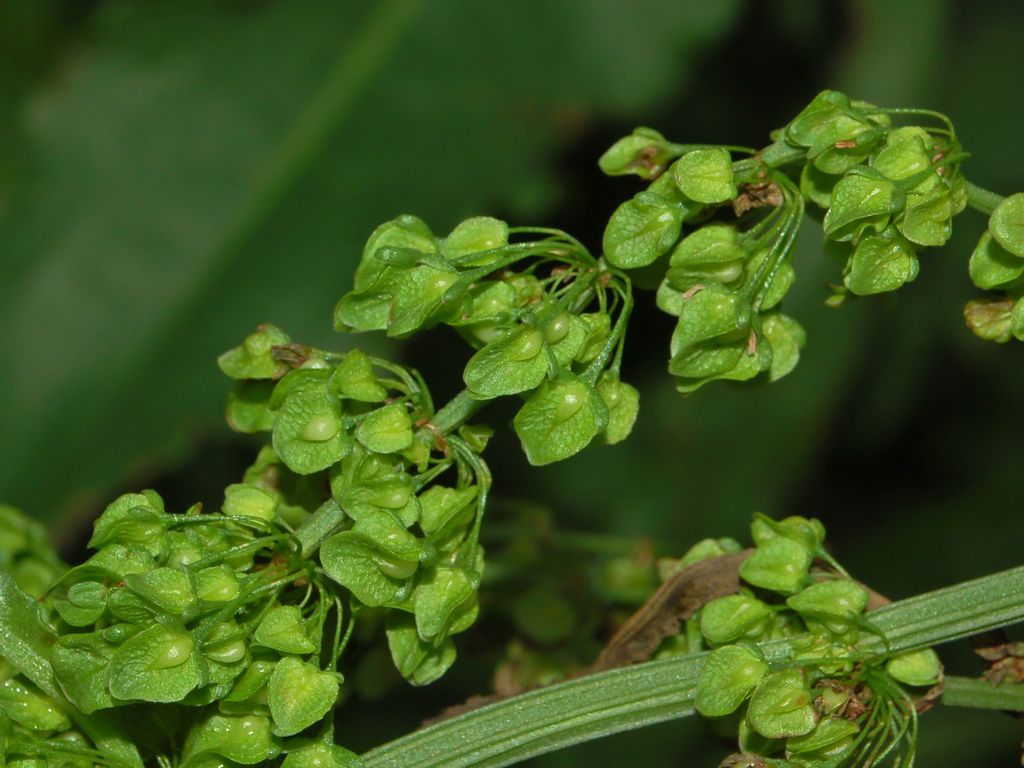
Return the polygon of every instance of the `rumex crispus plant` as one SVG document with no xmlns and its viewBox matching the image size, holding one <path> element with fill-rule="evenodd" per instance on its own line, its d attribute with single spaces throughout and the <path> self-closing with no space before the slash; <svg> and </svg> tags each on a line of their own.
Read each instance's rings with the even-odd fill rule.
<svg viewBox="0 0 1024 768">
<path fill-rule="evenodd" d="M 638 573 L 649 598 L 626 598 L 637 608 L 589 667 L 554 655 L 519 665 L 516 691 L 567 676 L 568 681 L 463 713 L 359 757 L 335 741 L 335 713 L 348 693 L 341 669 L 357 626 L 381 627 L 394 668 L 413 686 L 438 680 L 457 659 L 453 637 L 473 626 L 487 569 L 482 537 L 492 476 L 482 456 L 492 429 L 471 421 L 492 400 L 512 396 L 522 401 L 512 424 L 530 463 L 541 466 L 568 458 L 594 443 L 615 444 L 627 438 L 639 411 L 639 392 L 619 378 L 634 297 L 633 282 L 658 285 L 656 303 L 679 320 L 669 344 L 669 371 L 685 394 L 715 380 L 780 379 L 797 366 L 806 331 L 780 307 L 797 274 L 791 260 L 798 229 L 807 211 L 821 213 L 826 252 L 840 260 L 828 303 L 896 290 L 916 279 L 921 249 L 946 243 L 955 217 L 971 206 L 991 216 L 966 270 L 977 287 L 1000 293 L 967 304 L 969 328 L 987 340 L 1024 339 L 1024 192 L 1005 199 L 972 185 L 962 173 L 966 155 L 948 118 L 925 110 L 882 109 L 826 90 L 760 149 L 672 143 L 646 127 L 617 142 L 599 161 L 606 174 L 637 174 L 649 185 L 612 213 L 598 257 L 568 233 L 475 216 L 441 238 L 416 216 L 403 215 L 376 228 L 367 242 L 352 289 L 336 304 L 335 328 L 405 338 L 447 325 L 469 346 L 463 390 L 439 409 L 419 372 L 354 348 L 342 353 L 313 348 L 266 324 L 218 360 L 235 385 L 226 410 L 231 428 L 269 438 L 239 482 L 226 488 L 221 510 L 168 511 L 152 490 L 120 496 L 97 518 L 86 562 L 66 569 L 49 550 L 41 531 L 7 508 L 2 509 L 0 603 L 0 754 L 17 768 L 60 766 L 368 766 L 503 765 L 586 738 L 692 712 L 735 720 L 739 750 L 722 765 L 815 767 L 913 763 L 918 715 L 939 698 L 971 706 L 1024 710 L 1018 648 L 990 650 L 1001 684 L 946 677 L 932 645 L 1024 619 L 1024 573 L 1014 570 L 892 605 L 850 577 L 825 548 L 819 520 L 754 518 L 751 551 L 728 539 L 707 540 L 657 568 L 626 563 L 624 584 Z M 541 591 L 516 604 L 517 624 L 554 642 L 574 633 L 571 617 L 551 631 L 532 619 L 552 605 Z"/>
</svg>

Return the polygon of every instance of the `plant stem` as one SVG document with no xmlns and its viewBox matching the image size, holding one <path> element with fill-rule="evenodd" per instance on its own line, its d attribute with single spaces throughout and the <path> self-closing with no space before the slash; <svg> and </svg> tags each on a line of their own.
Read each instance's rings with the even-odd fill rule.
<svg viewBox="0 0 1024 768">
<path fill-rule="evenodd" d="M 966 181 L 968 194 L 967 202 L 974 209 L 986 215 L 990 215 L 995 209 L 1006 197 L 985 189 L 976 185 L 970 181 Z"/>
<path fill-rule="evenodd" d="M 435 413 L 432 423 L 433 431 L 445 435 L 450 433 L 461 426 L 489 401 L 473 398 L 467 389 L 463 389 L 443 407 Z"/>
<path fill-rule="evenodd" d="M 691 714 L 696 687 L 707 652 L 611 670 L 533 691 L 460 715 L 371 750 L 363 756 L 364 768 L 381 768 L 398 765 L 419 768 L 495 768 L 601 736 Z M 956 639 L 1024 620 L 1024 566 L 888 605 L 870 614 L 871 621 L 887 638 L 868 638 L 857 648 L 878 661 L 890 655 Z M 761 646 L 767 660 L 774 665 L 792 664 L 789 640 L 767 642 Z"/>
<path fill-rule="evenodd" d="M 1024 712 L 1024 683 L 1005 682 L 997 686 L 985 679 L 951 676 L 946 678 L 944 691 L 941 700 L 944 705 L 952 706 L 1020 712 Z"/>
</svg>

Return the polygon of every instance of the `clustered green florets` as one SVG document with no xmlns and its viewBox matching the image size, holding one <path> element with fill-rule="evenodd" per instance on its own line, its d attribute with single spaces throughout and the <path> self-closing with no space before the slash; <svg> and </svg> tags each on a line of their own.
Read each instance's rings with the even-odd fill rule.
<svg viewBox="0 0 1024 768">
<path fill-rule="evenodd" d="M 842 571 L 824 550 L 824 528 L 818 520 L 792 517 L 777 522 L 757 515 L 751 528 L 756 547 L 741 567 L 742 591 L 709 602 L 690 622 L 688 653 L 711 648 L 697 688 L 696 710 L 707 717 L 724 717 L 740 711 L 739 752 L 722 765 L 755 765 L 779 768 L 814 768 L 874 765 L 902 747 L 905 759 L 914 753 L 916 704 L 900 685 L 931 686 L 940 682 L 943 667 L 930 648 L 888 658 L 868 657 L 857 648 L 862 632 L 876 632 L 865 613 L 870 593 Z M 707 541 L 698 544 L 680 562 L 680 566 L 740 548 L 734 540 Z M 816 561 L 825 567 L 811 568 Z"/>
</svg>

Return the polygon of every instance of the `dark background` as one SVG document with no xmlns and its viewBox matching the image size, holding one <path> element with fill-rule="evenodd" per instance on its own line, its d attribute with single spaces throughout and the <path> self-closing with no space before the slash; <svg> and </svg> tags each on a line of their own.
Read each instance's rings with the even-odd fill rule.
<svg viewBox="0 0 1024 768">
<path fill-rule="evenodd" d="M 599 152 L 638 123 L 656 127 L 675 141 L 761 145 L 824 86 L 888 106 L 926 106 L 950 113 L 972 158 L 964 168 L 972 181 L 1006 194 L 1024 188 L 1024 90 L 1020 56 L 1024 3 L 935 0 L 751 1 L 580 0 L 499 2 L 155 2 L 18 0 L 0 5 L 0 498 L 48 522 L 64 554 L 73 559 L 93 516 L 120 491 L 156 486 L 176 510 L 198 499 L 214 507 L 254 453 L 253 441 L 229 433 L 221 418 L 228 385 L 213 360 L 261 321 L 275 322 L 301 341 L 343 349 L 354 343 L 385 349 L 381 339 L 338 337 L 329 330 L 332 304 L 347 289 L 363 242 L 375 225 L 401 212 L 417 213 L 442 234 L 467 215 L 491 212 L 514 222 L 565 227 L 596 249 L 609 212 L 639 187 L 629 179 L 605 179 L 595 168 Z M 895 599 L 1018 564 L 1022 547 L 1020 418 L 1024 355 L 1016 342 L 1001 347 L 975 340 L 964 327 L 960 308 L 973 294 L 965 264 L 985 219 L 968 211 L 947 247 L 923 254 L 920 279 L 898 294 L 829 310 L 821 304 L 839 269 L 820 251 L 821 229 L 808 220 L 795 259 L 798 280 L 785 306 L 808 329 L 809 342 L 797 371 L 775 386 L 714 385 L 681 400 L 663 371 L 672 324 L 644 294 L 630 333 L 624 377 L 642 390 L 642 414 L 630 441 L 542 469 L 528 468 L 513 438 L 503 432 L 488 454 L 499 494 L 545 503 L 564 528 L 651 537 L 662 551 L 679 551 L 699 537 L 744 536 L 752 511 L 823 518 L 836 554 L 857 576 Z M 619 736 L 536 761 L 537 765 L 713 765 L 727 750 L 698 721 L 686 720 Z M 924 717 L 920 766 L 1017 766 L 1022 727 L 1005 715 L 938 710 Z M 469 659 L 432 691 L 411 691 L 344 715 L 341 735 L 360 749 L 408 730 L 424 712 L 487 684 L 485 663 Z M 440 401 L 456 391 L 467 349 L 440 330 L 422 345 L 394 345 L 390 351 L 424 370 Z M 973 671 L 967 651 L 953 649 L 950 663 Z M 513 413 L 499 408 L 488 416 L 501 427 Z"/>
</svg>

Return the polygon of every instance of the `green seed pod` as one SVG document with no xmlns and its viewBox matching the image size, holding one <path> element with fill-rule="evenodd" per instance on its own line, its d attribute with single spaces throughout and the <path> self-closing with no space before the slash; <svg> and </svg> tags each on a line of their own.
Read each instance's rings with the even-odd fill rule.
<svg viewBox="0 0 1024 768">
<path fill-rule="evenodd" d="M 274 724 L 274 732 L 279 736 L 291 736 L 321 720 L 334 706 L 340 691 L 340 676 L 336 673 L 320 670 L 317 666 L 292 657 L 286 657 L 278 661 L 267 685 L 268 703 Z"/>
<path fill-rule="evenodd" d="M 728 285 L 734 283 L 744 275 L 744 264 L 747 254 L 739 242 L 739 236 L 735 228 L 729 225 L 712 223 L 705 225 L 683 239 L 672 252 L 669 269 L 666 278 L 670 286 L 680 291 L 685 291 L 697 284 L 713 281 Z"/>
<path fill-rule="evenodd" d="M 747 712 L 748 723 L 759 733 L 768 738 L 786 738 L 806 735 L 817 726 L 818 717 L 812 702 L 812 696 L 807 684 L 806 672 L 802 669 L 787 669 L 769 674 L 759 684 L 753 694 Z"/>
<path fill-rule="evenodd" d="M 362 763 L 358 755 L 338 745 L 313 742 L 306 746 L 297 748 L 290 746 L 287 755 L 282 763 L 281 768 L 362 768 Z"/>
<path fill-rule="evenodd" d="M 714 599 L 702 608 L 700 616 L 700 626 L 702 634 L 710 645 L 722 645 L 744 639 L 758 639 L 770 625 L 772 610 L 768 605 L 748 595 L 738 594 Z"/>
<path fill-rule="evenodd" d="M 586 325 L 586 334 L 582 345 L 575 359 L 578 363 L 586 363 L 595 359 L 603 349 L 606 344 L 611 332 L 611 318 L 606 313 L 600 312 L 598 313 L 588 313 L 577 316 Z"/>
<path fill-rule="evenodd" d="M 632 134 L 617 141 L 600 156 L 598 164 L 603 173 L 609 176 L 616 176 L 634 174 L 648 180 L 653 180 L 662 174 L 670 161 L 679 155 L 681 148 L 669 142 L 658 132 L 650 128 L 641 127 L 634 129 Z"/>
<path fill-rule="evenodd" d="M 848 263 L 844 280 L 845 286 L 856 295 L 872 295 L 895 290 L 916 279 L 919 269 L 918 261 L 913 245 L 898 233 L 888 237 L 874 236 L 863 237 L 857 245 Z"/>
<path fill-rule="evenodd" d="M 682 225 L 683 211 L 681 206 L 653 192 L 644 191 L 620 205 L 610 218 L 603 236 L 603 252 L 608 261 L 615 266 L 624 269 L 633 269 L 651 264 L 661 255 L 667 252 L 678 240 Z"/>
<path fill-rule="evenodd" d="M 326 540 L 321 549 L 321 562 L 330 577 L 350 590 L 364 605 L 377 606 L 399 602 L 411 595 L 411 585 L 408 580 L 417 570 L 425 551 L 423 543 L 388 516 L 368 516 L 357 521 L 352 529 L 335 535 Z"/>
<path fill-rule="evenodd" d="M 866 230 L 883 231 L 888 224 L 892 215 L 903 208 L 904 200 L 894 183 L 889 180 L 851 173 L 846 175 L 836 184 L 831 197 L 831 205 L 825 216 L 823 225 L 826 236 L 833 240 L 844 241 L 856 239 Z"/>
<path fill-rule="evenodd" d="M 198 764 L 206 755 L 219 756 L 243 765 L 263 764 L 277 757 L 281 751 L 280 741 L 272 734 L 271 720 L 263 715 L 251 713 L 232 715 L 221 714 L 215 711 L 192 727 L 187 738 L 182 756 L 182 765 Z"/>
<path fill-rule="evenodd" d="M 547 356 L 543 354 L 544 344 L 542 332 L 532 326 L 520 325 L 509 330 L 477 352 L 468 362 L 463 377 L 466 385 L 474 396 L 484 399 L 520 393 L 537 387 L 547 374 L 549 365 Z"/>
<path fill-rule="evenodd" d="M 757 512 L 754 516 L 751 526 L 751 533 L 754 541 L 758 546 L 763 545 L 776 538 L 785 538 L 790 539 L 802 545 L 813 553 L 818 551 L 824 544 L 826 533 L 823 524 L 816 518 L 805 518 L 801 516 L 790 516 L 778 521 Z"/>
<path fill-rule="evenodd" d="M 188 576 L 185 572 L 171 568 L 161 567 L 145 573 L 129 575 L 125 577 L 125 583 L 129 589 L 166 613 L 190 618 L 195 611 L 197 599 Z"/>
<path fill-rule="evenodd" d="M 690 199 L 704 204 L 715 204 L 725 202 L 736 197 L 738 193 L 735 184 L 730 153 L 726 149 L 719 147 L 696 149 L 681 156 L 672 166 L 675 182 L 681 192 Z"/>
<path fill-rule="evenodd" d="M 387 398 L 387 390 L 379 382 L 373 370 L 373 364 L 369 357 L 359 349 L 351 349 L 343 358 L 329 378 L 328 387 L 331 392 L 341 397 L 364 402 L 381 402 Z"/>
<path fill-rule="evenodd" d="M 1009 253 L 1020 259 L 1024 259 L 1024 192 L 1009 195 L 997 205 L 990 218 L 988 229 L 994 240 Z"/>
<path fill-rule="evenodd" d="M 69 730 L 72 726 L 71 721 L 54 700 L 40 692 L 37 688 L 20 677 L 15 675 L 0 683 L 0 711 L 19 725 L 34 731 L 49 733 Z"/>
<path fill-rule="evenodd" d="M 306 390 L 294 392 L 285 398 L 273 430 L 273 447 L 287 467 L 298 474 L 309 474 L 326 468 L 340 460 L 350 452 L 352 443 L 350 437 L 342 425 L 339 401 L 325 391 Z"/>
<path fill-rule="evenodd" d="M 905 214 L 897 221 L 897 228 L 909 241 L 922 246 L 940 246 L 946 243 L 952 234 L 952 218 L 954 214 L 954 202 L 949 189 L 944 183 L 938 182 L 926 191 L 908 191 Z"/>
<path fill-rule="evenodd" d="M 241 345 L 220 355 L 217 361 L 222 372 L 233 379 L 278 379 L 288 371 L 287 364 L 274 358 L 273 347 L 288 344 L 290 340 L 289 336 L 273 325 L 264 324 L 259 326 L 255 332 L 247 337 Z"/>
<path fill-rule="evenodd" d="M 702 669 L 696 693 L 695 706 L 698 712 L 707 717 L 718 717 L 731 714 L 749 697 L 768 672 L 768 666 L 752 649 L 738 645 L 729 645 L 713 651 Z"/>
<path fill-rule="evenodd" d="M 831 581 L 819 582 L 807 587 L 797 594 L 787 599 L 787 605 L 807 620 L 822 623 L 831 633 L 842 634 L 855 627 L 868 602 L 868 591 L 851 580 L 839 579 Z"/>
<path fill-rule="evenodd" d="M 530 464 L 543 465 L 562 460 L 576 454 L 590 443 L 608 424 L 608 410 L 600 397 L 593 389 L 574 377 L 566 376 L 558 380 L 544 382 L 517 413 L 513 424 Z"/>
<path fill-rule="evenodd" d="M 813 554 L 803 545 L 793 540 L 779 537 L 757 547 L 756 551 L 741 565 L 740 574 L 745 581 L 754 586 L 787 595 L 795 594 L 805 585 Z"/>
<path fill-rule="evenodd" d="M 886 670 L 893 678 L 907 685 L 916 686 L 931 686 L 937 684 L 942 677 L 943 667 L 936 653 L 932 649 L 929 648 L 902 654 L 892 657 L 886 664 Z"/>
<path fill-rule="evenodd" d="M 441 549 L 446 550 L 459 543 L 460 534 L 475 517 L 478 488 L 474 486 L 458 489 L 448 488 L 438 485 L 433 485 L 420 494 L 421 515 L 419 522 L 421 528 L 431 542 Z"/>
<path fill-rule="evenodd" d="M 387 636 L 389 649 L 396 668 L 403 677 L 410 683 L 417 686 L 426 685 L 440 678 L 455 661 L 456 651 L 453 643 L 449 637 L 436 646 L 432 643 L 427 643 L 420 638 L 412 615 L 398 611 L 391 611 L 387 619 Z"/>
<path fill-rule="evenodd" d="M 436 254 L 438 250 L 438 242 L 426 224 L 420 219 L 411 215 L 402 215 L 379 226 L 370 236 L 364 248 L 360 263 L 355 272 L 355 289 L 360 290 L 370 286 L 384 270 L 386 265 L 382 261 L 376 260 L 376 253 L 383 248 L 395 248 L 412 250 L 421 254 Z"/>
<path fill-rule="evenodd" d="M 827 90 L 819 93 L 811 103 L 785 127 L 785 139 L 796 145 L 809 148 L 808 156 L 813 158 L 835 147 L 836 143 L 849 141 L 874 125 L 872 120 L 870 105 L 855 106 L 846 95 L 836 91 Z"/>
<path fill-rule="evenodd" d="M 741 545 L 733 539 L 729 538 L 712 539 L 708 538 L 700 541 L 693 545 L 678 561 L 673 570 L 678 571 L 692 564 L 728 553 L 738 552 L 742 549 Z"/>
<path fill-rule="evenodd" d="M 467 259 L 465 257 L 502 247 L 508 244 L 509 229 L 506 222 L 490 217 L 474 217 L 461 222 L 455 228 L 441 243 L 440 249 L 443 256 L 448 259 L 458 259 L 461 265 L 472 266 L 481 266 L 495 256 Z"/>
<path fill-rule="evenodd" d="M 969 274 L 973 283 L 978 287 L 985 290 L 995 289 L 1009 284 L 1017 280 L 1024 272 L 1024 259 L 1015 256 L 1006 250 L 988 232 L 984 232 L 980 238 L 969 260 Z"/>
<path fill-rule="evenodd" d="M 993 299 L 991 300 L 973 300 L 966 303 L 964 310 L 964 318 L 969 329 L 981 339 L 1003 343 L 1007 342 L 1012 336 L 1012 323 L 1016 307 L 1015 302 L 1011 299 Z"/>
<path fill-rule="evenodd" d="M 240 594 L 240 587 L 234 571 L 228 565 L 222 564 L 201 569 L 194 574 L 194 585 L 197 596 L 204 604 L 214 604 L 225 603 L 235 599 Z"/>
<path fill-rule="evenodd" d="M 129 638 L 114 652 L 110 666 L 109 691 L 115 698 L 128 701 L 137 700 L 168 703 L 180 701 L 203 681 L 193 651 L 194 645 L 190 635 L 178 627 L 153 624 Z"/>
<path fill-rule="evenodd" d="M 436 644 L 448 636 L 466 630 L 475 620 L 479 607 L 477 595 L 480 579 L 479 574 L 460 568 L 439 566 L 425 570 L 414 593 L 413 600 L 417 631 L 421 639 Z"/>
<path fill-rule="evenodd" d="M 858 724 L 846 719 L 834 717 L 829 717 L 821 720 L 812 732 L 799 736 L 791 737 L 786 740 L 786 749 L 793 754 L 819 759 L 830 758 L 834 760 L 851 748 L 855 737 L 860 731 Z"/>
<path fill-rule="evenodd" d="M 772 313 L 764 316 L 762 320 L 762 332 L 771 348 L 771 363 L 768 371 L 769 381 L 776 381 L 791 372 L 796 366 L 799 360 L 801 350 L 806 342 L 806 333 L 801 325 L 795 320 L 780 313 Z"/>
<path fill-rule="evenodd" d="M 124 494 L 109 505 L 95 522 L 93 535 L 88 543 L 89 548 L 99 550 L 114 544 L 135 545 L 143 548 L 156 558 L 165 554 L 166 543 L 162 501 L 153 491 L 140 494 Z"/>
<path fill-rule="evenodd" d="M 315 652 L 318 646 L 308 636 L 300 608 L 292 605 L 277 605 L 267 613 L 255 630 L 254 638 L 257 643 L 282 653 L 295 654 L 306 654 Z"/>
<path fill-rule="evenodd" d="M 605 371 L 599 378 L 596 389 L 608 412 L 608 423 L 602 435 L 603 443 L 610 445 L 615 444 L 627 438 L 632 430 L 639 412 L 639 394 L 636 388 L 619 380 L 618 375 L 610 371 Z"/>
<path fill-rule="evenodd" d="M 276 666 L 276 662 L 265 660 L 256 659 L 251 662 L 237 679 L 233 685 L 231 692 L 222 700 L 231 703 L 237 703 L 248 702 L 258 697 L 265 689 Z"/>
<path fill-rule="evenodd" d="M 406 404 L 397 402 L 379 408 L 366 415 L 356 429 L 355 436 L 367 449 L 379 453 L 395 453 L 407 449 L 413 442 L 412 422 Z"/>
<path fill-rule="evenodd" d="M 267 522 L 273 522 L 275 516 L 276 500 L 270 493 L 256 486 L 245 484 L 231 484 L 225 490 L 225 500 L 223 506 L 224 515 L 254 517 Z"/>
</svg>

